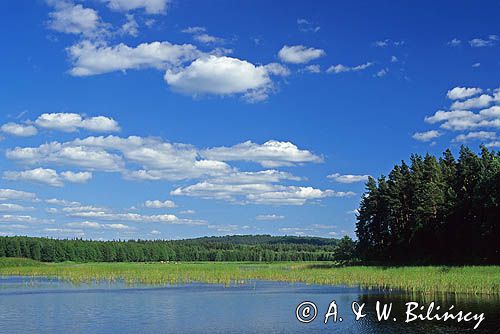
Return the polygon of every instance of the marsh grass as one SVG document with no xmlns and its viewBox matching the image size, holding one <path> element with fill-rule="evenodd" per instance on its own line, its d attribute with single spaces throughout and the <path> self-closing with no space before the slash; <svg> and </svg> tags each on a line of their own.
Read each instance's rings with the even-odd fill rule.
<svg viewBox="0 0 500 334">
<path fill-rule="evenodd" d="M 403 290 L 410 293 L 444 293 L 500 295 L 500 266 L 476 266 L 454 267 L 431 266 L 411 267 L 379 267 L 367 266 L 337 267 L 333 264 L 325 263 L 292 262 L 270 263 L 233 262 L 136 263 L 42 263 L 31 260 L 0 258 L 0 275 L 43 276 L 66 280 L 76 283 L 91 283 L 97 281 L 107 281 L 111 282 L 121 280 L 128 284 L 147 284 L 160 285 L 196 282 L 215 283 L 228 285 L 253 280 L 263 280 L 304 283 L 309 284 L 358 286 L 366 288 L 380 288 L 390 290 Z"/>
</svg>

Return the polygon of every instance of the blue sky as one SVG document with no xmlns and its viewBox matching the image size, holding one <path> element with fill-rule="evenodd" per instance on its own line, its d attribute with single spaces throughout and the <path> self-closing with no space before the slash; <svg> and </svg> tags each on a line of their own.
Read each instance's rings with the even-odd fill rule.
<svg viewBox="0 0 500 334">
<path fill-rule="evenodd" d="M 2 49 L 0 103 L 0 234 L 102 239 L 157 238 L 173 239 L 210 235 L 240 234 L 309 235 L 328 237 L 354 236 L 355 213 L 368 175 L 387 174 L 394 164 L 414 153 L 439 153 L 448 147 L 455 151 L 462 145 L 500 147 L 497 131 L 500 126 L 499 57 L 500 35 L 498 20 L 500 5 L 497 1 L 422 1 L 417 5 L 409 1 L 290 1 L 286 2 L 246 1 L 94 0 L 84 1 L 36 0 L 1 2 Z"/>
</svg>

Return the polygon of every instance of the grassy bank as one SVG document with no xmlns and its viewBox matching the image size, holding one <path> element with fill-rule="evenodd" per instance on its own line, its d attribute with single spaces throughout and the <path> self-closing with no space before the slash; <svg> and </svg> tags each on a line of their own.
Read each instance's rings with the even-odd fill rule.
<svg viewBox="0 0 500 334">
<path fill-rule="evenodd" d="M 292 262 L 273 263 L 269 264 L 244 262 L 132 263 L 42 263 L 30 260 L 1 258 L 0 263 L 0 275 L 47 276 L 78 282 L 86 282 L 96 280 L 124 280 L 129 283 L 166 284 L 193 282 L 221 283 L 226 284 L 253 279 L 333 285 L 359 285 L 365 287 L 377 287 L 391 289 L 401 289 L 412 292 L 439 293 L 449 292 L 455 293 L 500 295 L 500 266 L 436 267 L 368 267 L 362 266 L 337 268 L 324 263 Z"/>
</svg>

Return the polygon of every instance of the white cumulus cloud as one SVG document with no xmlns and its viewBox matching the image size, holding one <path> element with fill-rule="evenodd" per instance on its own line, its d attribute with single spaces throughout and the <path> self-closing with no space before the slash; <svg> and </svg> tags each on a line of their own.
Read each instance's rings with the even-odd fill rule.
<svg viewBox="0 0 500 334">
<path fill-rule="evenodd" d="M 20 191 L 21 190 L 7 189 L 3 188 L 1 189 L 0 190 L 0 200 L 14 200 L 29 201 L 33 201 L 37 200 L 37 198 L 36 194 L 30 192 Z"/>
<path fill-rule="evenodd" d="M 335 174 L 328 175 L 327 178 L 331 179 L 336 182 L 341 183 L 347 183 L 347 184 L 367 181 L 369 177 L 369 175 L 355 175 L 347 174 L 343 175 L 339 173 L 333 173 Z"/>
<path fill-rule="evenodd" d="M 126 14 L 125 16 L 126 18 L 126 22 L 122 25 L 120 29 L 121 33 L 135 37 L 137 37 L 139 33 L 139 26 L 136 20 L 135 19 L 134 15 L 130 14 Z"/>
<path fill-rule="evenodd" d="M 62 144 L 58 142 L 51 142 L 35 147 L 17 147 L 6 151 L 6 158 L 25 164 L 29 165 L 46 164 L 79 167 L 91 170 L 110 171 L 119 171 L 123 169 L 124 163 L 121 156 L 108 152 L 102 148 L 70 144 L 66 143 Z"/>
<path fill-rule="evenodd" d="M 471 88 L 457 86 L 447 92 L 447 97 L 450 99 L 454 100 L 467 98 L 478 94 L 482 93 L 482 89 L 481 88 L 477 88 L 469 87 Z"/>
<path fill-rule="evenodd" d="M 177 206 L 176 205 L 173 201 L 169 200 L 162 201 L 158 200 L 147 200 L 146 202 L 145 200 L 144 206 L 148 208 L 174 208 Z"/>
<path fill-rule="evenodd" d="M 48 3 L 54 7 L 54 11 L 50 12 L 48 26 L 52 29 L 59 32 L 74 34 L 93 35 L 103 25 L 96 10 L 84 7 L 80 4 L 73 4 L 72 2 L 60 0 L 49 0 Z"/>
<path fill-rule="evenodd" d="M 300 149 L 294 144 L 290 142 L 285 142 L 270 140 L 263 144 L 259 144 L 248 141 L 229 147 L 215 147 L 201 151 L 201 155 L 210 159 L 225 161 L 250 161 L 259 163 L 265 167 L 291 166 L 297 164 L 314 162 L 318 163 L 323 161 L 323 159 L 309 151 Z"/>
<path fill-rule="evenodd" d="M 52 186 L 60 187 L 64 185 L 64 181 L 75 183 L 84 183 L 88 181 L 92 176 L 92 174 L 88 172 L 76 172 L 67 171 L 60 174 L 56 171 L 52 169 L 42 168 L 38 168 L 34 169 L 21 171 L 5 171 L 3 175 L 4 179 L 10 180 L 21 181 L 28 181 L 46 184 Z"/>
<path fill-rule="evenodd" d="M 434 139 L 441 136 L 443 134 L 442 133 L 436 130 L 429 130 L 431 131 L 419 132 L 414 133 L 412 137 L 416 140 L 426 142 Z"/>
<path fill-rule="evenodd" d="M 425 116 L 424 122 L 431 124 L 440 124 L 439 127 L 444 130 L 466 132 L 455 136 L 452 142 L 465 142 L 471 140 L 492 141 L 497 139 L 497 134 L 491 129 L 500 129 L 500 88 L 492 89 L 483 89 L 476 87 L 463 87 L 457 86 L 447 92 L 447 96 L 452 102 L 449 110 L 438 110 L 433 115 Z M 442 133 L 437 130 L 432 130 L 434 133 Z M 495 142 L 491 142 L 486 145 L 490 146 Z M 432 135 L 430 130 L 427 134 Z"/>
<path fill-rule="evenodd" d="M 67 49 L 73 64 L 70 74 L 74 76 L 88 76 L 95 75 L 117 71 L 124 71 L 134 69 L 154 68 L 161 70 L 177 66 L 187 61 L 193 60 L 201 55 L 195 46 L 188 44 L 178 45 L 172 44 L 166 41 L 160 42 L 142 43 L 135 47 L 131 47 L 122 43 L 112 46 L 99 44 L 86 40 L 72 46 Z"/>
<path fill-rule="evenodd" d="M 256 96 L 260 100 L 267 98 L 269 92 L 272 88 L 272 83 L 270 75 L 275 73 L 277 67 L 267 68 L 264 66 L 257 66 L 247 61 L 225 56 L 218 56 L 212 55 L 197 59 L 187 67 L 175 70 L 167 70 L 165 74 L 164 78 L 167 83 L 173 90 L 195 96 L 207 94 L 223 95 L 242 94 L 247 98 L 253 100 Z"/>
<path fill-rule="evenodd" d="M 162 14 L 166 12 L 169 0 L 100 0 L 103 2 L 107 3 L 109 8 L 116 11 L 126 12 L 131 10 L 142 9 L 148 14 Z"/>
<path fill-rule="evenodd" d="M 34 126 L 30 125 L 24 125 L 11 122 L 1 125 L 0 130 L 3 132 L 10 135 L 22 137 L 34 136 L 38 133 L 37 129 Z"/>
<path fill-rule="evenodd" d="M 179 225 L 206 225 L 206 222 L 198 220 L 181 219 L 176 216 L 172 214 L 150 215 L 145 215 L 134 213 L 119 213 L 96 211 L 85 211 L 81 212 L 75 212 L 68 215 L 72 217 L 97 220 L 102 221 L 118 221 L 127 222 L 150 223 L 159 223 Z"/>
<path fill-rule="evenodd" d="M 315 59 L 325 56 L 326 54 L 325 50 L 309 47 L 309 48 L 303 45 L 296 45 L 292 46 L 284 45 L 278 53 L 278 57 L 284 62 L 295 64 L 304 64 L 309 62 Z"/>
<path fill-rule="evenodd" d="M 217 199 L 242 204 L 284 205 L 304 205 L 307 201 L 316 200 L 327 197 L 343 197 L 355 195 L 351 192 L 338 192 L 331 190 L 322 190 L 311 187 L 291 186 L 276 184 L 282 179 L 295 179 L 289 175 L 282 175 L 279 177 L 273 177 L 273 173 L 269 173 L 270 177 L 262 177 L 262 175 L 237 175 L 227 178 L 215 178 L 204 181 L 185 187 L 180 187 L 172 191 L 170 195 L 179 196 L 187 196 L 198 197 L 208 199 Z"/>
<path fill-rule="evenodd" d="M 461 110 L 474 109 L 487 107 L 490 103 L 494 101 L 494 98 L 491 96 L 486 94 L 482 94 L 482 95 L 462 101 L 456 101 L 451 105 L 451 109 L 457 110 Z"/>
<path fill-rule="evenodd" d="M 67 223 L 66 226 L 74 228 L 89 229 L 95 229 L 116 230 L 135 230 L 135 228 L 129 226 L 124 224 L 119 223 L 111 224 L 103 224 L 95 222 L 89 221 L 84 221 L 82 222 L 77 222 Z"/>
<path fill-rule="evenodd" d="M 39 127 L 47 129 L 56 130 L 67 132 L 73 132 L 82 129 L 95 132 L 115 132 L 120 130 L 118 123 L 113 119 L 108 117 L 102 116 L 91 117 L 87 118 L 75 113 L 45 113 L 36 118 L 35 124 Z"/>
<path fill-rule="evenodd" d="M 88 172 L 78 172 L 66 171 L 60 173 L 60 177 L 64 180 L 68 182 L 77 183 L 85 183 L 89 181 L 92 177 L 92 173 Z"/>
<path fill-rule="evenodd" d="M 489 140 L 493 140 L 497 138 L 496 133 L 497 132 L 480 131 L 476 131 L 478 132 L 470 132 L 466 134 L 462 134 L 455 137 L 454 141 L 459 142 L 466 142 L 472 140 L 479 140 L 484 141 Z"/>
<path fill-rule="evenodd" d="M 30 207 L 28 207 L 17 204 L 11 203 L 0 203 L 0 212 L 14 212 L 31 211 L 35 209 L 36 208 Z"/>
</svg>

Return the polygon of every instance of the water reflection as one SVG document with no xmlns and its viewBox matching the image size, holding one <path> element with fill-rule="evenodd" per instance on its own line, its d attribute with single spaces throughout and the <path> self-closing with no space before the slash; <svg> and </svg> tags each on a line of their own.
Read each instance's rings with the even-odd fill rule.
<svg viewBox="0 0 500 334">
<path fill-rule="evenodd" d="M 42 278 L 0 277 L 0 333 L 218 333 L 426 333 L 464 333 L 472 331 L 472 323 L 417 322 L 404 324 L 405 303 L 412 300 L 425 304 L 435 301 L 444 307 L 455 304 L 457 308 L 469 311 L 485 313 L 486 319 L 474 333 L 495 333 L 500 323 L 499 309 L 500 303 L 498 297 L 481 297 L 453 295 L 428 296 L 396 292 L 386 293 L 382 291 L 339 286 L 319 286 L 290 283 L 255 281 L 230 286 L 203 284 L 189 284 L 170 286 L 128 286 L 121 282 L 104 282 L 75 285 L 53 279 Z M 318 308 L 318 318 L 310 324 L 302 324 L 295 319 L 295 307 L 304 300 L 314 301 Z M 381 322 L 376 321 L 375 302 L 393 303 L 393 316 L 402 320 Z M 342 322 L 323 324 L 323 318 L 332 299 L 336 301 Z M 350 307 L 353 301 L 364 303 L 367 316 L 360 321 L 355 321 Z"/>
</svg>

